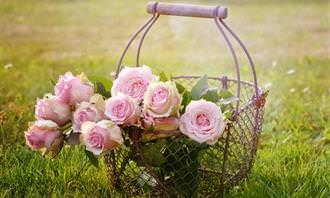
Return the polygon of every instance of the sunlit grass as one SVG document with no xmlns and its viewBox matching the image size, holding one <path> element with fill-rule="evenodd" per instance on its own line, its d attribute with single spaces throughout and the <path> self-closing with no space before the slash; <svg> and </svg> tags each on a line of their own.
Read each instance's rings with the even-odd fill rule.
<svg viewBox="0 0 330 198">
<path fill-rule="evenodd" d="M 131 33 L 148 17 L 144 11 L 144 1 L 58 1 L 36 1 L 0 0 L 0 194 L 5 197 L 22 196 L 36 197 L 47 196 L 82 196 L 93 197 L 110 196 L 114 193 L 109 184 L 104 163 L 98 170 L 86 163 L 87 159 L 78 147 L 73 149 L 66 148 L 55 160 L 44 159 L 37 153 L 31 152 L 25 145 L 23 133 L 29 121 L 33 120 L 33 114 L 35 99 L 52 90 L 50 79 L 57 79 L 58 75 L 70 70 L 76 73 L 83 71 L 88 75 L 97 75 L 110 76 L 110 72 L 114 70 L 120 51 Z M 230 11 L 228 21 L 246 42 L 256 61 L 260 87 L 267 87 L 270 91 L 267 103 L 264 125 L 257 157 L 248 179 L 227 195 L 232 197 L 330 197 L 330 154 L 329 150 L 330 134 L 330 96 L 329 27 L 326 1 L 300 2 L 255 1 L 254 3 L 233 3 L 222 1 L 229 5 Z M 146 40 L 142 55 L 142 63 L 176 74 L 186 74 L 233 75 L 232 61 L 216 29 L 210 21 L 162 17 Z M 251 79 L 250 71 L 246 64 L 242 64 L 242 73 L 245 79 Z M 135 58 L 132 51 L 125 62 L 134 65 Z M 219 2 L 207 1 L 206 4 L 215 4 Z"/>
</svg>

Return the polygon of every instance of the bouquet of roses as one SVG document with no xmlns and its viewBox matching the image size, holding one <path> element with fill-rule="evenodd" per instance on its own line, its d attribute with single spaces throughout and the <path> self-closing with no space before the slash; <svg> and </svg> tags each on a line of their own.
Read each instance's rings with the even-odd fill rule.
<svg viewBox="0 0 330 198">
<path fill-rule="evenodd" d="M 34 150 L 42 150 L 44 155 L 49 153 L 53 158 L 59 153 L 64 144 L 68 145 L 81 144 L 85 146 L 87 155 L 98 156 L 117 148 L 125 145 L 126 140 L 132 138 L 129 134 L 132 129 L 139 130 L 139 138 L 142 142 L 146 142 L 173 136 L 186 136 L 197 144 L 214 145 L 222 134 L 230 116 L 223 110 L 232 102 L 237 100 L 229 91 L 220 91 L 207 85 L 207 76 L 202 76 L 190 91 L 180 84 L 170 79 L 162 71 L 158 76 L 154 75 L 148 66 L 142 67 L 125 67 L 114 81 L 104 79 L 91 81 L 83 74 L 74 76 L 70 71 L 61 76 L 55 86 L 55 94 L 46 94 L 43 99 L 38 99 L 35 108 L 35 122 L 31 123 L 25 134 L 27 145 Z"/>
</svg>

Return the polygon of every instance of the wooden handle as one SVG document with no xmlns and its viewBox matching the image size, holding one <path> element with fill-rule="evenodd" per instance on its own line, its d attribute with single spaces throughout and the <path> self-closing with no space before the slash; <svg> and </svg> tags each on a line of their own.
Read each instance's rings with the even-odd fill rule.
<svg viewBox="0 0 330 198">
<path fill-rule="evenodd" d="M 189 17 L 214 18 L 217 17 L 223 19 L 227 17 L 227 7 L 213 6 L 194 5 L 190 4 L 181 4 L 167 3 L 149 2 L 147 5 L 147 12 L 151 14 L 157 13 L 161 15 L 186 16 Z"/>
</svg>

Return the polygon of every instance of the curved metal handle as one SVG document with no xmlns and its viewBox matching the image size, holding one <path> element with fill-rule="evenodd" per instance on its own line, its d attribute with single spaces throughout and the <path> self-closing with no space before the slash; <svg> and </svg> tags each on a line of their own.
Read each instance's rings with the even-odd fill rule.
<svg viewBox="0 0 330 198">
<path fill-rule="evenodd" d="M 205 6 L 201 5 L 185 4 L 168 3 L 154 2 L 149 2 L 146 7 L 148 13 L 153 14 L 157 13 L 161 15 L 183 16 L 192 17 L 208 18 L 212 18 L 216 17 L 219 18 L 224 19 L 227 17 L 228 11 L 226 7 L 214 6 Z"/>
<path fill-rule="evenodd" d="M 240 95 L 240 67 L 238 61 L 237 56 L 230 40 L 227 36 L 226 33 L 222 27 L 223 26 L 229 33 L 238 43 L 243 50 L 247 57 L 249 61 L 252 71 L 254 79 L 255 95 L 257 98 L 258 96 L 257 77 L 252 59 L 246 48 L 242 42 L 236 34 L 222 21 L 221 16 L 222 11 L 218 11 L 224 9 L 219 6 L 205 6 L 182 4 L 172 4 L 164 3 L 150 2 L 147 6 L 148 12 L 153 14 L 146 23 L 142 26 L 132 35 L 123 51 L 117 64 L 116 79 L 121 69 L 121 65 L 124 57 L 128 49 L 132 43 L 137 37 L 141 32 L 143 32 L 137 49 L 136 66 L 139 66 L 139 62 L 140 52 L 144 39 L 146 35 L 150 29 L 157 20 L 161 14 L 164 14 L 166 9 L 174 9 L 171 11 L 165 13 L 169 13 L 167 15 L 185 16 L 213 18 L 217 27 L 218 28 L 228 47 L 229 48 L 233 58 L 236 71 L 237 82 L 237 91 L 236 95 L 239 99 Z M 239 101 L 236 102 L 235 117 L 236 117 L 239 111 Z M 186 11 L 179 11 L 176 9 L 182 9 Z M 198 12 L 195 10 L 203 10 L 202 12 Z"/>
</svg>

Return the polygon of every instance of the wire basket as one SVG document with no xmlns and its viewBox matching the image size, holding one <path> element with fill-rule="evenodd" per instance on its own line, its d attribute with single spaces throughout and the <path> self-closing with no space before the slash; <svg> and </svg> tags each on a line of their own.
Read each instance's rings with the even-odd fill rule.
<svg viewBox="0 0 330 198">
<path fill-rule="evenodd" d="M 203 149 L 197 144 L 186 144 L 188 138 L 178 133 L 160 140 L 145 142 L 140 139 L 140 134 L 146 132 L 137 130 L 132 132 L 125 147 L 113 151 L 105 156 L 109 179 L 114 188 L 126 195 L 131 196 L 174 197 L 189 197 L 193 196 L 214 197 L 221 195 L 244 179 L 251 168 L 256 151 L 261 130 L 266 94 L 258 87 L 256 74 L 253 62 L 247 50 L 237 35 L 223 21 L 227 15 L 227 9 L 219 6 L 205 6 L 182 4 L 174 4 L 151 2 L 147 4 L 147 10 L 152 16 L 147 21 L 129 40 L 120 58 L 117 66 L 116 77 L 120 71 L 123 59 L 130 46 L 140 33 L 142 35 L 137 50 L 136 66 L 139 66 L 140 51 L 145 37 L 160 15 L 170 15 L 212 18 L 230 50 L 233 58 L 237 75 L 235 80 L 225 76 L 221 77 L 209 77 L 208 82 L 212 87 L 229 90 L 237 95 L 238 101 L 230 106 L 232 114 L 223 134 L 216 144 Z M 226 34 L 231 35 L 243 50 L 249 62 L 253 75 L 254 82 L 241 81 L 240 70 L 236 54 L 231 42 Z M 167 170 L 166 174 L 152 164 L 143 150 L 142 145 L 155 144 L 159 141 L 163 141 L 158 150 L 166 159 L 162 166 Z M 187 88 L 191 88 L 199 78 L 199 76 L 178 76 L 172 78 Z"/>
</svg>

